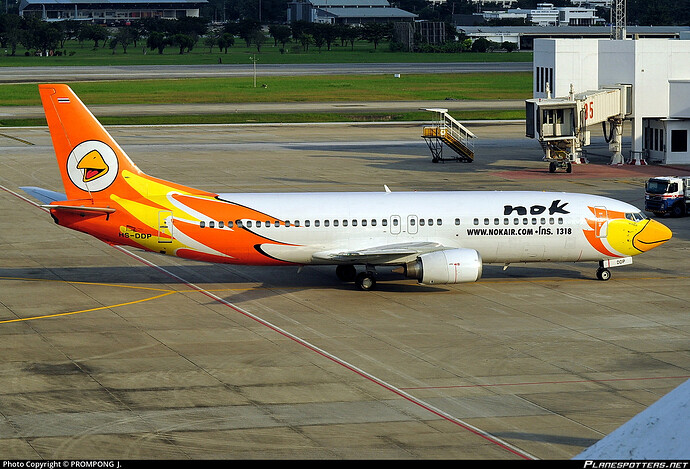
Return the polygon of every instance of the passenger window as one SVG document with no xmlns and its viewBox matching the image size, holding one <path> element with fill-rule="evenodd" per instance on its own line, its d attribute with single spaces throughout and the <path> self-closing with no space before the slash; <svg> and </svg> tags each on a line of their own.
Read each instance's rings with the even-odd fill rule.
<svg viewBox="0 0 690 469">
<path fill-rule="evenodd" d="M 499 225 L 500 222 L 498 218 L 495 218 L 494 221 L 494 225 Z"/>
<path fill-rule="evenodd" d="M 509 225 L 509 220 L 508 218 L 504 218 L 504 225 Z"/>
<path fill-rule="evenodd" d="M 442 219 L 438 218 L 436 222 L 437 226 L 441 226 L 442 224 Z"/>
<path fill-rule="evenodd" d="M 382 222 L 382 226 L 384 226 L 384 227 L 388 225 L 388 221 L 387 219 L 383 219 Z"/>
<path fill-rule="evenodd" d="M 485 218 L 484 221 L 484 225 L 489 225 L 490 222 L 488 218 Z"/>
<path fill-rule="evenodd" d="M 228 221 L 227 226 L 229 227 L 227 228 L 232 228 L 233 226 L 233 221 Z"/>
<path fill-rule="evenodd" d="M 242 228 L 243 226 L 243 222 L 240 220 L 236 220 L 236 224 L 238 228 Z"/>
<path fill-rule="evenodd" d="M 214 228 L 215 226 L 215 222 L 213 221 L 209 221 L 209 228 Z"/>
<path fill-rule="evenodd" d="M 361 223 L 362 226 L 367 226 L 367 220 L 365 219 L 363 219 Z"/>
<path fill-rule="evenodd" d="M 206 224 L 205 221 L 200 221 L 200 228 L 205 228 Z"/>
<path fill-rule="evenodd" d="M 393 221 L 393 225 L 396 226 L 398 226 L 398 219 L 394 219 Z"/>
<path fill-rule="evenodd" d="M 563 224 L 563 218 L 558 218 L 558 224 L 561 225 Z"/>
<path fill-rule="evenodd" d="M 357 226 L 357 221 L 358 220 L 354 219 L 352 221 L 352 226 Z"/>
<path fill-rule="evenodd" d="M 553 225 L 555 221 L 554 218 L 549 218 L 549 224 Z"/>
<path fill-rule="evenodd" d="M 513 223 L 515 224 L 513 225 L 517 225 L 519 224 L 519 220 L 518 218 L 514 218 Z"/>
<path fill-rule="evenodd" d="M 424 219 L 420 219 L 419 221 L 419 225 L 421 226 L 425 226 L 425 221 Z"/>
<path fill-rule="evenodd" d="M 329 220 L 324 220 L 324 225 L 325 227 L 329 227 L 330 224 Z"/>
<path fill-rule="evenodd" d="M 348 226 L 348 222 L 347 220 L 343 220 L 343 225 L 344 227 Z"/>
<path fill-rule="evenodd" d="M 277 219 L 274 223 L 274 227 L 280 227 L 280 221 L 277 221 Z"/>
<path fill-rule="evenodd" d="M 310 220 L 306 220 L 305 223 L 305 227 L 309 227 L 310 225 Z"/>
<path fill-rule="evenodd" d="M 246 226 L 249 228 L 253 227 L 252 226 L 252 222 L 253 221 L 249 220 L 246 222 Z"/>
<path fill-rule="evenodd" d="M 479 220 L 476 218 L 474 218 L 473 223 L 475 225 L 479 225 Z"/>
<path fill-rule="evenodd" d="M 289 227 L 291 226 L 291 222 L 288 220 L 286 220 L 285 223 L 285 227 Z"/>
<path fill-rule="evenodd" d="M 455 225 L 460 225 L 460 220 L 459 218 L 455 218 Z"/>
<path fill-rule="evenodd" d="M 294 222 L 294 226 L 296 227 L 300 227 L 300 222 L 299 220 L 295 220 Z"/>
<path fill-rule="evenodd" d="M 339 221 L 338 220 L 334 220 L 333 222 L 333 226 L 336 227 L 340 226 L 339 225 Z"/>
<path fill-rule="evenodd" d="M 415 226 L 416 223 L 414 218 L 411 218 L 410 220 L 410 224 L 411 226 Z"/>
<path fill-rule="evenodd" d="M 320 226 L 320 222 L 319 220 L 315 220 L 314 223 L 315 227 L 319 227 Z"/>
<path fill-rule="evenodd" d="M 371 222 L 371 226 L 377 226 L 377 222 L 376 219 L 372 219 Z"/>
</svg>

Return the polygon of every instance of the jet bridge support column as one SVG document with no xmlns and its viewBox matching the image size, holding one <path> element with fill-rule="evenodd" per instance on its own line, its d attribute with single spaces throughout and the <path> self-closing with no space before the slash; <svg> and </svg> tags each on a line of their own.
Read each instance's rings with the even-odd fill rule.
<svg viewBox="0 0 690 469">
<path fill-rule="evenodd" d="M 612 153 L 610 164 L 613 165 L 620 165 L 624 163 L 622 152 L 622 143 L 623 123 L 622 119 L 610 119 L 611 131 L 609 145 L 609 149 Z"/>
</svg>

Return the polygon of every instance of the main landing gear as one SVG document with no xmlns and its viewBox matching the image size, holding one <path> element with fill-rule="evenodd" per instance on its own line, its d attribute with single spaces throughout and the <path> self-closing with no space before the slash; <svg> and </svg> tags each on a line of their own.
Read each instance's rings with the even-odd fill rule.
<svg viewBox="0 0 690 469">
<path fill-rule="evenodd" d="M 352 265 L 338 265 L 336 268 L 336 275 L 341 281 L 348 282 L 354 282 L 359 290 L 369 291 L 375 288 L 376 284 L 376 275 L 373 267 L 367 266 L 367 269 L 363 272 L 357 274 L 355 267 Z"/>
</svg>

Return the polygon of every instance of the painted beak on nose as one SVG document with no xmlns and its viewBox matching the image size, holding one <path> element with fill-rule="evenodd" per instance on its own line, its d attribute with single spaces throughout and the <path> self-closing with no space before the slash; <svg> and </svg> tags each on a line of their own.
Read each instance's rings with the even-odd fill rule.
<svg viewBox="0 0 690 469">
<path fill-rule="evenodd" d="M 632 242 L 634 247 L 640 251 L 645 252 L 650 250 L 662 244 L 671 239 L 672 233 L 670 229 L 661 223 L 650 219 L 633 238 Z"/>
</svg>

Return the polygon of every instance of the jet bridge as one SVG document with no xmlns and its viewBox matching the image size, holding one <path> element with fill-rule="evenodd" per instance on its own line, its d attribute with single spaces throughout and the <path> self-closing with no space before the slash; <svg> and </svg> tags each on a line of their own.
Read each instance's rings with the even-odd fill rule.
<svg viewBox="0 0 690 469">
<path fill-rule="evenodd" d="M 622 126 L 624 119 L 632 114 L 632 85 L 616 85 L 595 90 L 575 94 L 571 92 L 569 96 L 561 98 L 552 98 L 547 94 L 547 98 L 534 98 L 526 101 L 526 137 L 538 139 L 544 152 L 544 160 L 549 162 L 549 172 L 554 172 L 559 168 L 571 173 L 573 164 L 587 163 L 584 147 L 590 144 L 590 126 L 599 124 L 603 125 L 606 140 L 612 153 L 611 164 L 620 164 L 624 162 L 621 151 L 622 143 Z M 606 123 L 611 129 L 606 133 Z"/>
</svg>

